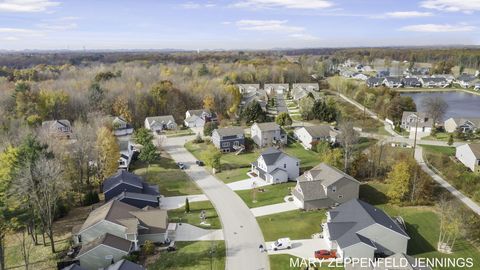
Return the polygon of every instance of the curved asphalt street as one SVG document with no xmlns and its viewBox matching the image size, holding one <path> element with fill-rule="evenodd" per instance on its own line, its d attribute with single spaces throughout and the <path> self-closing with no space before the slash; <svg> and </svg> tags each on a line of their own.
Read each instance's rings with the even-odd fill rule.
<svg viewBox="0 0 480 270">
<path fill-rule="evenodd" d="M 195 164 L 196 158 L 183 147 L 186 141 L 193 140 L 196 136 L 184 136 L 182 137 L 172 137 L 167 139 L 163 146 L 164 150 L 168 152 L 175 161 L 184 163 L 188 166 L 185 171 L 190 177 L 203 191 L 213 204 L 222 223 L 224 236 L 226 247 L 226 270 L 266 270 L 270 269 L 267 253 L 260 253 L 258 248 L 260 244 L 264 244 L 264 239 L 260 228 L 255 218 L 250 210 L 237 194 L 228 187 L 221 181 L 207 172 L 204 167 L 200 167 Z"/>
</svg>

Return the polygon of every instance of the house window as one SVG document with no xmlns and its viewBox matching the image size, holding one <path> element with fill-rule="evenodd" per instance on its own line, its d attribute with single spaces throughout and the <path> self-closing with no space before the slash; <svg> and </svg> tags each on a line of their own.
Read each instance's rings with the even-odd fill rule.
<svg viewBox="0 0 480 270">
<path fill-rule="evenodd" d="M 223 142 L 222 145 L 222 147 L 229 147 L 230 146 L 230 142 Z"/>
<path fill-rule="evenodd" d="M 239 146 L 239 141 L 236 141 L 232 144 L 235 146 Z"/>
<path fill-rule="evenodd" d="M 332 192 L 336 192 L 337 188 L 336 190 L 336 186 L 332 186 Z"/>
<path fill-rule="evenodd" d="M 284 162 L 284 168 L 286 168 L 286 164 Z"/>
<path fill-rule="evenodd" d="M 343 195 L 338 195 L 339 200 L 340 199 L 343 198 Z"/>
<path fill-rule="evenodd" d="M 297 168 L 299 166 L 299 162 L 297 160 L 296 164 Z"/>
</svg>

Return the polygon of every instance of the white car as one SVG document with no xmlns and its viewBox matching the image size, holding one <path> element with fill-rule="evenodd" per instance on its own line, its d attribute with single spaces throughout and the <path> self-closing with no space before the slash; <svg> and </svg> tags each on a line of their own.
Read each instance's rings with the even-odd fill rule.
<svg viewBox="0 0 480 270">
<path fill-rule="evenodd" d="M 290 238 L 281 238 L 271 244 L 271 249 L 275 251 L 285 249 L 291 249 L 292 246 Z"/>
</svg>

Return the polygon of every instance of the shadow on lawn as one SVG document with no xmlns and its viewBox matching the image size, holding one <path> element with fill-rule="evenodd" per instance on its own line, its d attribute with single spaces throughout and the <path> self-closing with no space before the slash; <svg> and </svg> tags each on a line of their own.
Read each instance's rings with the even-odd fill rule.
<svg viewBox="0 0 480 270">
<path fill-rule="evenodd" d="M 407 223 L 406 226 L 407 233 L 410 237 L 407 250 L 408 250 L 408 254 L 413 255 L 421 254 L 436 251 L 436 250 L 418 231 L 418 225 L 414 224 Z"/>
<path fill-rule="evenodd" d="M 360 193 L 359 195 L 360 199 L 371 204 L 375 205 L 379 205 L 388 203 L 388 197 L 383 193 L 371 186 L 366 184 L 362 184 L 360 187 Z"/>
</svg>

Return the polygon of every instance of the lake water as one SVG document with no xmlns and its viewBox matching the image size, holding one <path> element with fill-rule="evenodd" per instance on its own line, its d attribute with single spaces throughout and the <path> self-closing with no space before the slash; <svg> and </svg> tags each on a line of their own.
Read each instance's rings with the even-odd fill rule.
<svg viewBox="0 0 480 270">
<path fill-rule="evenodd" d="M 448 105 L 448 109 L 445 115 L 445 119 L 452 117 L 476 117 L 480 118 L 480 95 L 476 95 L 468 93 L 462 92 L 432 92 L 428 93 L 424 92 L 418 92 L 414 93 L 401 93 L 402 96 L 411 96 L 415 102 L 417 106 L 417 111 L 422 111 L 422 100 L 427 97 L 441 97 L 446 101 Z"/>
</svg>

